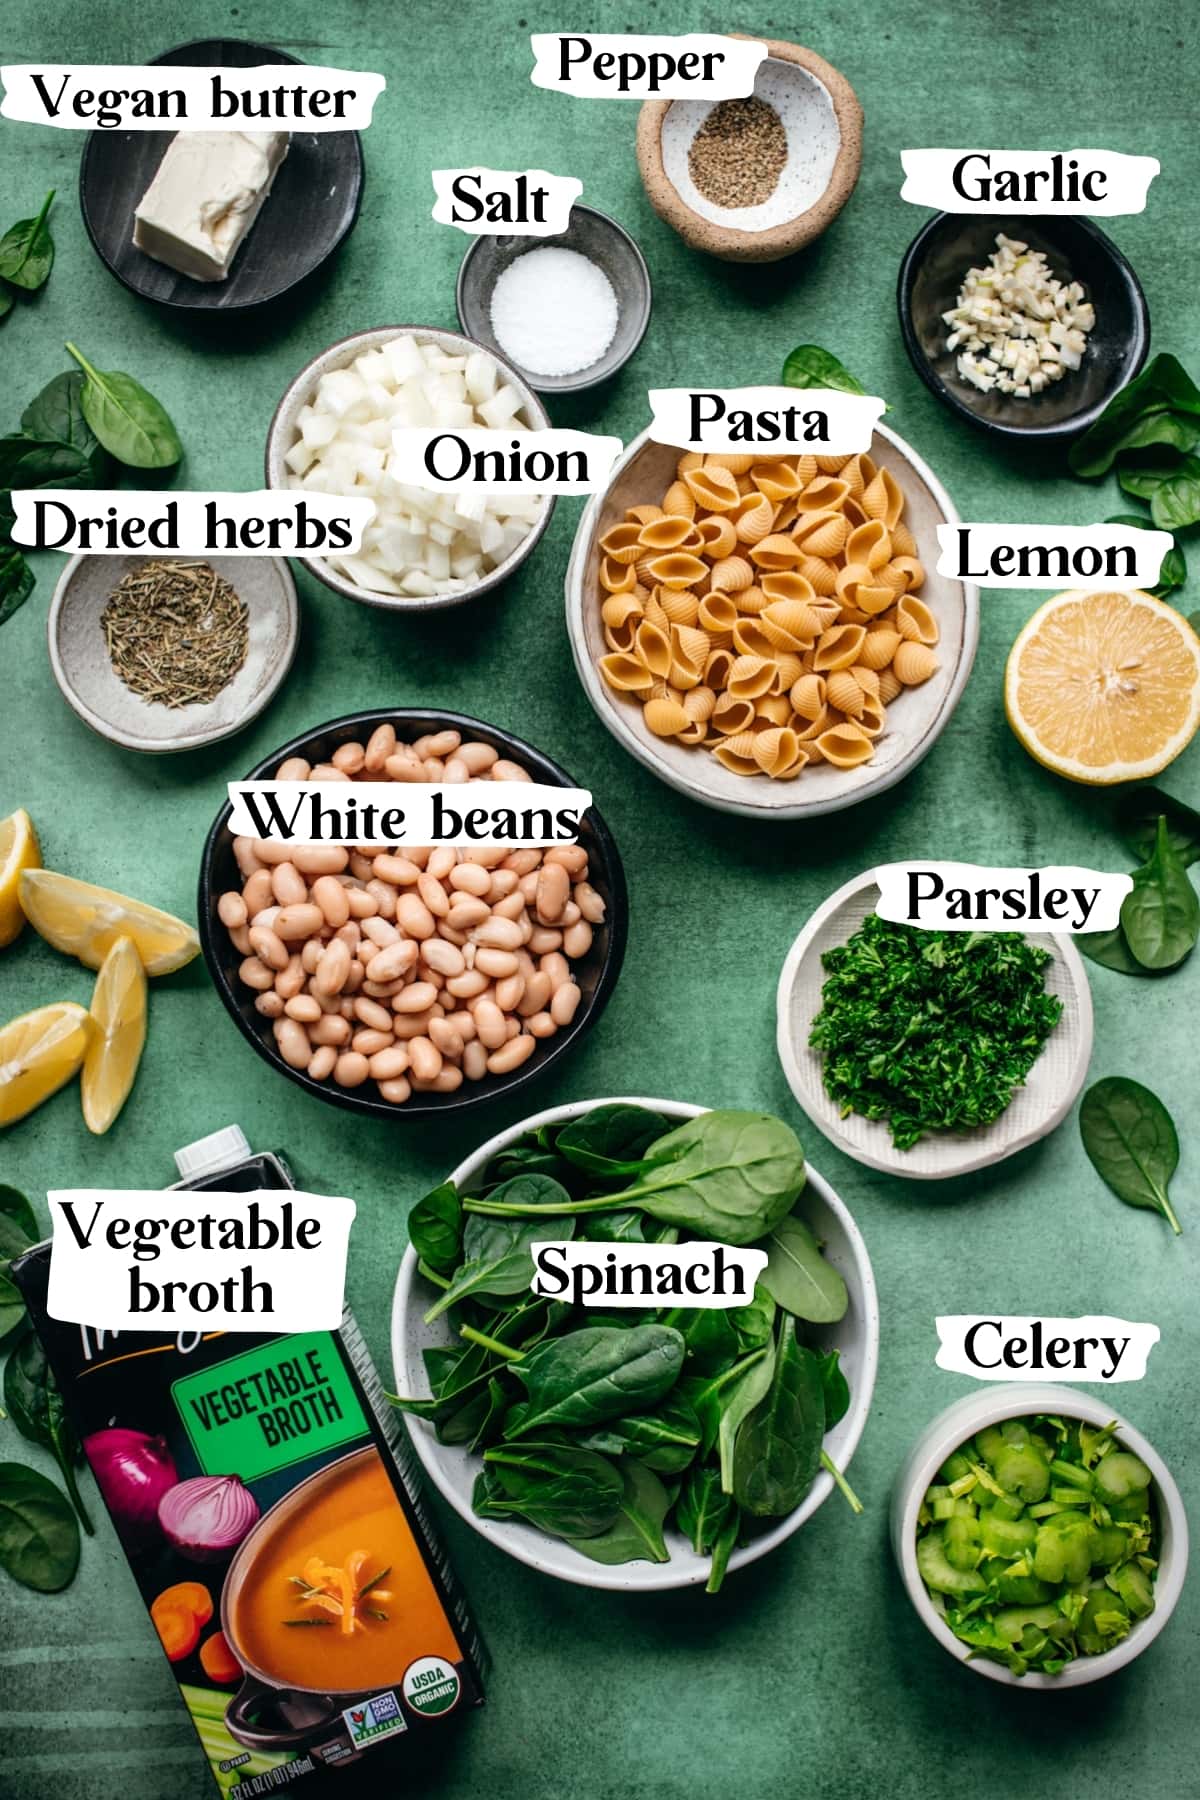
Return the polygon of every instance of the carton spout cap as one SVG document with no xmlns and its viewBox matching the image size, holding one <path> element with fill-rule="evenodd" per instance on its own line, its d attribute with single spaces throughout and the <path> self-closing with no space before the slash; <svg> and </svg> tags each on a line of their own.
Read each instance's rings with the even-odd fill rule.
<svg viewBox="0 0 1200 1800">
<path fill-rule="evenodd" d="M 250 1145 L 242 1129 L 236 1125 L 229 1125 L 175 1151 L 174 1159 L 181 1180 L 188 1180 L 237 1166 L 251 1154 Z"/>
</svg>

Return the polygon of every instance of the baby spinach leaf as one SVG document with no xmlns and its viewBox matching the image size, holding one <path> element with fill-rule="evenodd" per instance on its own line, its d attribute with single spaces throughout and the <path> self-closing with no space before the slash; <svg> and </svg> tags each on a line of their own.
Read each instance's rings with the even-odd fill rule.
<svg viewBox="0 0 1200 1800">
<path fill-rule="evenodd" d="M 535 1221 L 524 1223 L 514 1220 L 472 1216 L 467 1221 L 463 1237 L 463 1261 L 446 1289 L 425 1316 L 427 1323 L 468 1296 L 511 1296 L 528 1288 L 533 1277 L 532 1245 L 545 1235 L 545 1226 Z M 555 1228 L 566 1238 L 571 1238 L 574 1228 L 572 1220 L 568 1219 Z"/>
<path fill-rule="evenodd" d="M 81 1549 L 77 1519 L 59 1488 L 38 1472 L 14 1461 L 0 1463 L 0 1567 L 21 1584 L 40 1592 L 55 1592 L 67 1587 L 76 1573 Z"/>
<path fill-rule="evenodd" d="M 0 1342 L 23 1322 L 26 1310 L 23 1297 L 9 1277 L 9 1267 L 12 1261 L 32 1245 L 40 1235 L 32 1208 L 26 1196 L 16 1188 L 0 1183 Z M 0 623 L 4 616 L 0 610 Z"/>
<path fill-rule="evenodd" d="M 815 345 L 801 345 L 792 350 L 784 362 L 781 379 L 784 385 L 800 388 L 825 388 L 860 395 L 868 392 L 833 354 Z"/>
<path fill-rule="evenodd" d="M 79 1494 L 75 1476 L 75 1464 L 82 1461 L 82 1452 L 77 1437 L 64 1412 L 61 1395 L 48 1364 L 39 1337 L 29 1331 L 18 1342 L 10 1354 L 5 1366 L 3 1387 L 5 1406 L 18 1431 L 29 1440 L 50 1449 L 58 1462 L 68 1494 L 85 1531 L 92 1536 L 93 1529 Z"/>
<path fill-rule="evenodd" d="M 1157 819 L 1155 848 L 1146 863 L 1133 874 L 1133 887 L 1121 905 L 1120 920 L 1130 952 L 1144 968 L 1156 971 L 1174 968 L 1193 950 L 1200 928 L 1200 900 L 1184 866 L 1172 848 L 1165 816 Z"/>
<path fill-rule="evenodd" d="M 836 1349 L 819 1358 L 819 1369 L 824 1399 L 825 1430 L 829 1431 L 846 1415 L 850 1401 L 850 1391 L 845 1375 L 840 1366 L 839 1353 Z"/>
<path fill-rule="evenodd" d="M 723 1411 L 731 1396 L 752 1369 L 773 1355 L 773 1346 L 769 1343 L 760 1348 L 753 1350 L 732 1366 L 706 1377 L 686 1376 L 679 1382 L 677 1391 L 693 1408 L 701 1424 L 701 1454 L 706 1457 L 717 1443 Z"/>
<path fill-rule="evenodd" d="M 684 1337 L 686 1366 L 689 1374 L 710 1374 L 733 1363 L 738 1356 L 738 1340 L 736 1331 L 728 1314 L 721 1308 L 679 1307 L 664 1313 L 661 1322 L 679 1330 Z"/>
<path fill-rule="evenodd" d="M 102 483 L 108 467 L 108 455 L 87 422 L 82 410 L 82 394 L 86 379 L 79 370 L 71 370 L 54 377 L 29 404 L 21 416 L 21 428 L 25 435 L 42 443 L 60 443 L 74 450 L 87 461 L 92 480 L 97 484 Z"/>
<path fill-rule="evenodd" d="M 676 1523 L 680 1531 L 688 1538 L 697 1554 L 709 1554 L 722 1528 L 736 1509 L 732 1497 L 723 1491 L 719 1467 L 710 1461 L 693 1465 L 683 1482 L 676 1508 Z"/>
<path fill-rule="evenodd" d="M 510 1397 L 502 1382 L 492 1375 L 482 1387 L 435 1424 L 438 1442 L 450 1446 L 461 1446 L 474 1450 L 499 1440 Z"/>
<path fill-rule="evenodd" d="M 1186 561 L 1178 543 L 1173 540 L 1172 545 L 1162 560 L 1157 583 L 1147 591 L 1159 598 L 1164 598 L 1184 585 L 1187 578 Z M 1138 515 L 1119 514 L 1110 516 L 1105 522 L 1145 530 L 1153 523 Z"/>
<path fill-rule="evenodd" d="M 443 1275 L 452 1274 L 462 1256 L 463 1220 L 462 1207 L 455 1184 L 449 1180 L 442 1183 L 414 1205 L 408 1216 L 409 1238 L 419 1258 Z"/>
<path fill-rule="evenodd" d="M 1156 488 L 1178 469 L 1180 454 L 1158 452 L 1142 457 L 1135 457 L 1123 461 L 1117 472 L 1118 484 L 1126 493 L 1149 502 Z"/>
<path fill-rule="evenodd" d="M 511 1517 L 512 1508 L 494 1471 L 485 1466 L 476 1477 L 472 1492 L 472 1509 L 479 1518 L 507 1521 Z"/>
<path fill-rule="evenodd" d="M 1119 451 L 1145 416 L 1164 412 L 1181 414 L 1187 417 L 1200 415 L 1200 391 L 1174 356 L 1160 353 L 1110 401 L 1098 420 L 1072 444 L 1068 459 L 1071 468 L 1078 476 L 1091 477 L 1105 474 Z"/>
<path fill-rule="evenodd" d="M 776 1301 L 760 1280 L 756 1284 L 752 1300 L 742 1307 L 730 1310 L 728 1316 L 736 1334 L 738 1354 L 743 1354 L 766 1343 L 772 1334 L 776 1312 Z"/>
<path fill-rule="evenodd" d="M 557 1136 L 556 1147 L 560 1155 L 585 1172 L 601 1178 L 622 1178 L 637 1174 L 647 1149 L 669 1129 L 667 1121 L 660 1115 L 648 1109 L 624 1103 L 612 1103 L 596 1107 L 564 1126 Z"/>
<path fill-rule="evenodd" d="M 793 1213 L 779 1222 L 763 1242 L 769 1259 L 760 1277 L 761 1284 L 779 1305 L 795 1316 L 814 1323 L 835 1323 L 843 1317 L 848 1305 L 848 1294 L 842 1277 L 824 1257 L 815 1235 L 803 1220 Z"/>
<path fill-rule="evenodd" d="M 590 1429 L 599 1424 L 654 1405 L 675 1384 L 683 1363 L 684 1344 L 680 1333 L 663 1325 L 646 1325 L 630 1328 L 588 1327 L 542 1342 L 511 1367 L 527 1389 L 528 1409 L 515 1432 L 509 1427 L 509 1436 L 525 1436 L 534 1431 L 557 1428 Z"/>
<path fill-rule="evenodd" d="M 119 371 L 102 372 L 95 369 L 69 341 L 66 347 L 87 376 L 80 400 L 85 419 L 103 446 L 122 463 L 135 468 L 162 468 L 174 466 L 182 457 L 183 449 L 172 421 L 160 402 L 132 377 Z"/>
<path fill-rule="evenodd" d="M 630 1457 L 624 1457 L 619 1465 L 623 1485 L 616 1518 L 611 1526 L 602 1533 L 568 1540 L 577 1551 L 595 1561 L 609 1565 L 617 1565 L 635 1561 L 668 1562 L 669 1556 L 663 1534 L 664 1522 L 671 1503 L 668 1491 L 648 1466 Z"/>
<path fill-rule="evenodd" d="M 1107 931 L 1075 935 L 1074 941 L 1081 954 L 1098 964 L 1128 975 L 1150 977 L 1154 972 L 1139 963 L 1130 950 L 1123 928 L 1119 924 Z"/>
<path fill-rule="evenodd" d="M 1183 457 L 1176 471 L 1157 486 L 1150 497 L 1151 514 L 1155 526 L 1172 532 L 1184 529 L 1200 521 L 1200 459 L 1190 455 Z"/>
<path fill-rule="evenodd" d="M 691 1463 L 700 1446 L 701 1430 L 699 1419 L 689 1402 L 677 1392 L 670 1392 L 655 1410 L 611 1420 L 579 1439 L 582 1446 L 608 1455 L 636 1457 L 649 1468 L 661 1473 L 679 1473 Z"/>
<path fill-rule="evenodd" d="M 0 241 L 0 277 L 23 290 L 32 291 L 41 287 L 50 274 L 54 259 L 54 244 L 46 221 L 56 192 L 50 190 L 36 218 L 22 220 L 10 228 Z"/>
<path fill-rule="evenodd" d="M 711 1568 L 705 1591 L 710 1595 L 719 1592 L 727 1572 L 729 1559 L 737 1543 L 741 1527 L 739 1508 L 734 1506 L 719 1530 L 713 1545 Z"/>
<path fill-rule="evenodd" d="M 1175 1125 L 1165 1106 L 1147 1087 L 1127 1077 L 1109 1077 L 1096 1082 L 1086 1093 L 1080 1107 L 1080 1129 L 1085 1152 L 1105 1183 L 1127 1205 L 1159 1211 L 1178 1235 L 1182 1229 L 1168 1197 L 1168 1184 L 1178 1164 L 1179 1150 Z"/>
<path fill-rule="evenodd" d="M 734 1493 L 734 1453 L 739 1432 L 744 1422 L 770 1389 L 776 1358 L 776 1348 L 772 1342 L 746 1370 L 740 1380 L 723 1391 L 717 1435 L 717 1446 L 723 1488 L 727 1492 Z"/>
<path fill-rule="evenodd" d="M 825 1425 L 825 1404 L 820 1365 L 813 1352 L 796 1341 L 794 1318 L 785 1313 L 779 1334 L 769 1388 L 737 1432 L 733 1458 L 733 1492 L 739 1506 L 753 1517 L 779 1517 L 795 1509 L 809 1490 L 818 1470 Z"/>
<path fill-rule="evenodd" d="M 1200 859 L 1200 812 L 1153 785 L 1124 790 L 1118 796 L 1116 808 L 1117 827 L 1131 851 L 1143 860 L 1148 860 L 1156 848 L 1159 816 L 1165 818 L 1171 847 L 1178 860 L 1189 866 Z"/>
<path fill-rule="evenodd" d="M 586 1215 L 586 1230 L 581 1234 L 587 1241 L 650 1244 L 674 1243 L 678 1238 L 678 1228 L 659 1224 L 644 1214 L 631 1209 Z"/>
<path fill-rule="evenodd" d="M 560 1444 L 536 1442 L 495 1446 L 484 1452 L 485 1468 L 494 1476 L 497 1489 L 488 1493 L 489 1517 L 516 1513 L 549 1534 L 568 1538 L 597 1537 L 616 1521 L 624 1489 L 621 1473 L 613 1463 L 596 1453 Z"/>
</svg>

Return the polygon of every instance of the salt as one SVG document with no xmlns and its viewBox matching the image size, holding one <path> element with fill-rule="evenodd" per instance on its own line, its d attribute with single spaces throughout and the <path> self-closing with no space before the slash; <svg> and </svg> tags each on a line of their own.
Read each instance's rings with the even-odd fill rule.
<svg viewBox="0 0 1200 1800">
<path fill-rule="evenodd" d="M 529 372 L 558 378 L 592 367 L 608 349 L 616 333 L 619 309 L 614 288 L 605 273 L 587 257 L 569 249 L 545 247 L 523 253 L 502 271 L 492 290 L 490 324 L 501 349 L 512 362 Z"/>
</svg>

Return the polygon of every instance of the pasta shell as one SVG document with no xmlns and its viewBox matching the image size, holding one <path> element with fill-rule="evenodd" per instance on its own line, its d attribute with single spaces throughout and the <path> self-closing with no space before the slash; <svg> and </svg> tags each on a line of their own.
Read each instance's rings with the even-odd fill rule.
<svg viewBox="0 0 1200 1800">
<path fill-rule="evenodd" d="M 655 520 L 664 516 L 662 510 L 659 506 L 651 504 L 640 504 L 626 509 L 625 518 L 627 522 L 636 523 L 643 526 Z"/>
<path fill-rule="evenodd" d="M 774 529 L 780 532 L 789 531 L 792 525 L 802 509 L 798 496 L 794 496 L 780 503 L 777 509 L 774 524 Z"/>
<path fill-rule="evenodd" d="M 759 614 L 768 602 L 766 593 L 761 586 L 755 584 L 737 591 L 736 602 L 739 611 L 743 616 Z"/>
<path fill-rule="evenodd" d="M 644 619 L 664 633 L 669 635 L 671 621 L 662 602 L 667 590 L 656 588 L 646 603 L 643 612 Z"/>
<path fill-rule="evenodd" d="M 848 486 L 848 497 L 856 501 L 860 499 L 868 483 L 874 477 L 874 466 L 869 459 L 859 455 L 850 457 L 843 465 L 839 473 Z M 868 466 L 864 470 L 864 462 Z"/>
<path fill-rule="evenodd" d="M 733 630 L 732 637 L 734 647 L 742 654 L 762 658 L 773 664 L 778 648 L 763 628 L 758 618 L 739 619 Z"/>
<path fill-rule="evenodd" d="M 836 584 L 836 592 L 839 598 L 850 604 L 855 604 L 855 592 L 860 584 L 869 584 L 872 579 L 872 572 L 867 564 L 849 560 L 837 573 Z"/>
<path fill-rule="evenodd" d="M 935 618 L 926 604 L 912 595 L 906 594 L 897 602 L 895 618 L 896 628 L 903 639 L 931 646 L 938 641 L 939 631 Z"/>
<path fill-rule="evenodd" d="M 691 537 L 695 528 L 691 519 L 679 514 L 664 514 L 639 528 L 637 541 L 643 550 L 657 553 L 677 549 Z"/>
<path fill-rule="evenodd" d="M 817 476 L 806 485 L 800 497 L 806 511 L 838 511 L 850 497 L 848 483 L 831 475 L 822 474 Z"/>
<path fill-rule="evenodd" d="M 757 703 L 756 716 L 778 726 L 786 725 L 791 714 L 790 703 L 785 692 L 775 692 L 759 699 Z"/>
<path fill-rule="evenodd" d="M 682 480 L 676 480 L 667 490 L 663 497 L 662 506 L 664 513 L 681 516 L 690 519 L 694 517 L 696 509 L 696 502 L 691 492 Z"/>
<path fill-rule="evenodd" d="M 760 617 L 760 624 L 769 641 L 780 650 L 791 651 L 805 648 L 819 636 L 819 618 L 812 608 L 800 600 L 773 600 L 764 609 Z"/>
<path fill-rule="evenodd" d="M 870 570 L 881 568 L 891 560 L 891 541 L 885 526 L 879 520 L 870 520 L 851 531 L 845 545 L 845 554 L 848 563 L 865 563 Z"/>
<path fill-rule="evenodd" d="M 762 577 L 761 584 L 763 592 L 769 602 L 809 603 L 817 598 L 816 593 L 806 575 L 794 570 L 765 573 Z"/>
<path fill-rule="evenodd" d="M 775 656 L 780 691 L 788 691 L 803 673 L 801 657 L 795 653 L 784 651 Z"/>
<path fill-rule="evenodd" d="M 616 653 L 600 658 L 598 666 L 606 682 L 615 690 L 621 692 L 648 692 L 653 685 L 653 676 L 643 663 L 632 655 Z"/>
<path fill-rule="evenodd" d="M 756 463 L 751 470 L 752 478 L 758 491 L 770 501 L 777 503 L 798 495 L 805 481 L 789 462 L 781 461 L 773 463 Z"/>
<path fill-rule="evenodd" d="M 890 568 L 905 576 L 908 589 L 915 590 L 923 585 L 925 578 L 925 569 L 916 557 L 911 555 L 900 555 L 893 558 Z"/>
<path fill-rule="evenodd" d="M 860 651 L 858 664 L 873 671 L 885 670 L 890 663 L 901 640 L 899 633 L 888 627 L 880 629 L 869 629 Z"/>
<path fill-rule="evenodd" d="M 904 686 L 918 685 L 929 679 L 939 667 L 937 656 L 926 644 L 909 640 L 901 643 L 896 651 L 892 666 L 897 679 Z"/>
<path fill-rule="evenodd" d="M 800 747 L 796 734 L 785 727 L 769 729 L 757 734 L 754 740 L 752 754 L 760 769 L 772 778 L 777 779 L 796 762 Z"/>
<path fill-rule="evenodd" d="M 760 541 L 771 533 L 774 524 L 776 507 L 767 496 L 762 495 L 755 503 L 741 512 L 737 520 L 736 535 L 743 542 L 752 544 Z"/>
<path fill-rule="evenodd" d="M 882 704 L 887 705 L 896 699 L 902 691 L 902 686 L 892 667 L 888 667 L 880 672 L 880 686 L 879 697 Z"/>
<path fill-rule="evenodd" d="M 826 703 L 826 683 L 823 677 L 812 674 L 800 675 L 791 687 L 789 698 L 792 710 L 809 724 L 820 718 Z"/>
<path fill-rule="evenodd" d="M 624 522 L 609 528 L 599 540 L 599 547 L 603 555 L 619 564 L 632 563 L 638 559 L 639 549 L 639 534 L 642 528 L 634 523 Z"/>
<path fill-rule="evenodd" d="M 897 555 L 916 556 L 918 552 L 916 541 L 911 531 L 902 519 L 898 519 L 889 527 L 893 545 L 893 553 Z"/>
<path fill-rule="evenodd" d="M 735 453 L 711 453 L 705 457 L 705 467 L 725 469 L 736 477 L 752 469 L 755 461 L 755 454 Z"/>
<path fill-rule="evenodd" d="M 768 571 L 789 569 L 799 561 L 800 551 L 798 545 L 790 535 L 773 532 L 750 549 L 750 560 L 759 568 Z"/>
<path fill-rule="evenodd" d="M 601 558 L 599 569 L 599 579 L 602 588 L 608 592 L 614 593 L 631 590 L 637 579 L 635 567 L 631 564 L 617 562 L 606 556 Z"/>
<path fill-rule="evenodd" d="M 837 715 L 832 709 L 825 705 L 816 719 L 803 730 L 798 732 L 798 736 L 803 743 L 815 742 L 837 723 Z"/>
<path fill-rule="evenodd" d="M 702 548 L 702 554 L 717 561 L 730 556 L 736 546 L 737 535 L 733 521 L 728 515 L 714 515 L 701 520 L 698 527 Z"/>
<path fill-rule="evenodd" d="M 709 653 L 710 641 L 707 633 L 701 629 L 680 625 L 673 625 L 670 635 L 675 657 L 701 673 Z"/>
<path fill-rule="evenodd" d="M 681 455 L 676 466 L 676 478 L 681 481 L 686 474 L 702 466 L 704 461 L 703 455 L 696 451 L 687 451 Z"/>
<path fill-rule="evenodd" d="M 668 674 L 668 679 L 671 686 L 681 697 L 687 691 L 700 685 L 701 673 L 693 666 L 673 655 Z"/>
<path fill-rule="evenodd" d="M 669 671 L 671 660 L 671 646 L 669 636 L 660 627 L 644 619 L 635 634 L 635 654 L 654 676 L 665 677 Z"/>
<path fill-rule="evenodd" d="M 727 688 L 728 693 L 739 699 L 755 699 L 763 697 L 770 691 L 775 679 L 775 664 L 767 658 L 744 654 L 736 659 L 731 670 Z"/>
<path fill-rule="evenodd" d="M 712 589 L 733 594 L 751 586 L 754 580 L 754 571 L 748 561 L 740 556 L 730 556 L 717 561 L 712 567 L 710 581 Z"/>
<path fill-rule="evenodd" d="M 642 718 L 648 729 L 657 737 L 671 737 L 686 729 L 691 722 L 681 704 L 673 698 L 649 700 L 643 708 Z"/>
<path fill-rule="evenodd" d="M 851 666 L 850 672 L 867 698 L 877 699 L 879 692 L 879 676 L 876 671 L 863 664 L 859 663 Z"/>
<path fill-rule="evenodd" d="M 837 474 L 852 459 L 848 455 L 818 455 L 811 459 L 815 465 L 814 473 L 818 470 L 826 474 Z"/>
<path fill-rule="evenodd" d="M 873 752 L 873 741 L 852 722 L 848 721 L 833 727 L 816 740 L 818 748 L 826 761 L 837 768 L 852 769 L 871 759 Z"/>
<path fill-rule="evenodd" d="M 684 695 L 683 708 L 691 720 L 704 724 L 710 719 L 718 697 L 710 686 L 699 685 Z"/>
<path fill-rule="evenodd" d="M 727 743 L 720 743 L 713 749 L 712 754 L 717 761 L 732 772 L 739 775 L 752 776 L 758 773 L 757 765 L 752 756 L 744 756 L 730 749 Z"/>
<path fill-rule="evenodd" d="M 736 505 L 739 495 L 737 479 L 728 469 L 706 466 L 684 474 L 683 481 L 699 507 L 709 512 L 724 512 Z"/>
<path fill-rule="evenodd" d="M 685 746 L 694 747 L 703 744 L 707 735 L 707 727 L 704 721 L 698 720 L 691 722 L 682 730 L 676 734 L 677 741 Z"/>
<path fill-rule="evenodd" d="M 850 531 L 849 524 L 841 512 L 822 511 L 803 513 L 792 529 L 792 536 L 805 556 L 828 558 L 841 554 Z"/>
<path fill-rule="evenodd" d="M 827 704 L 855 719 L 863 711 L 864 697 L 863 690 L 848 668 L 830 673 L 827 683 Z"/>
<path fill-rule="evenodd" d="M 879 520 L 890 530 L 900 519 L 904 503 L 903 494 L 895 480 L 887 469 L 879 469 L 860 497 L 860 504 L 866 517 Z"/>
<path fill-rule="evenodd" d="M 601 614 L 604 624 L 613 629 L 618 629 L 631 619 L 640 620 L 642 613 L 642 606 L 632 594 L 612 595 L 603 603 Z"/>
<path fill-rule="evenodd" d="M 657 592 L 658 603 L 667 620 L 673 625 L 695 626 L 699 609 L 699 598 L 690 590 L 674 590 L 663 588 Z"/>
<path fill-rule="evenodd" d="M 718 692 L 725 688 L 735 658 L 725 646 L 713 650 L 705 664 L 704 671 L 704 680 L 709 687 Z"/>
<path fill-rule="evenodd" d="M 657 585 L 651 570 L 651 565 L 655 559 L 657 553 L 648 553 L 635 563 L 635 572 L 637 583 L 648 588 L 652 589 Z"/>
<path fill-rule="evenodd" d="M 697 623 L 707 631 L 721 635 L 731 633 L 738 620 L 738 610 L 732 598 L 719 590 L 708 593 L 700 603 Z"/>
<path fill-rule="evenodd" d="M 895 600 L 895 595 L 890 587 L 863 584 L 858 586 L 854 598 L 856 608 L 865 618 L 873 618 L 885 613 Z"/>
<path fill-rule="evenodd" d="M 886 725 L 886 713 L 882 702 L 868 695 L 864 697 L 863 707 L 855 722 L 863 733 L 872 739 L 880 736 Z"/>
<path fill-rule="evenodd" d="M 843 668 L 848 668 L 858 660 L 866 635 L 865 628 L 857 625 L 838 625 L 821 635 L 817 645 L 815 663 L 815 672 L 828 674 Z"/>
<path fill-rule="evenodd" d="M 604 641 L 609 650 L 615 653 L 631 654 L 634 647 L 634 638 L 638 618 L 634 616 L 624 624 L 616 628 L 605 626 L 604 631 Z"/>
<path fill-rule="evenodd" d="M 654 557 L 650 565 L 650 571 L 656 583 L 665 587 L 676 589 L 688 588 L 707 576 L 707 566 L 697 557 L 689 552 L 676 550 Z"/>
<path fill-rule="evenodd" d="M 796 572 L 810 583 L 815 594 L 819 596 L 830 596 L 836 591 L 837 569 L 832 561 L 812 556 L 805 551 L 800 558 Z"/>
<path fill-rule="evenodd" d="M 754 711 L 753 702 L 724 693 L 719 696 L 711 716 L 711 726 L 725 737 L 748 729 L 753 721 Z"/>
</svg>

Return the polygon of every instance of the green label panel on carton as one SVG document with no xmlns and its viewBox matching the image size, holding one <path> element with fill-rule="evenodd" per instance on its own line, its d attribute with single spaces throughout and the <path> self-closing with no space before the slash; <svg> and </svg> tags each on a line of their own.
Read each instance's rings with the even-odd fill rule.
<svg viewBox="0 0 1200 1800">
<path fill-rule="evenodd" d="M 204 1473 L 235 1474 L 248 1482 L 327 1451 L 370 1432 L 354 1388 L 331 1333 L 297 1334 L 266 1344 L 174 1382 L 173 1399 Z"/>
</svg>

